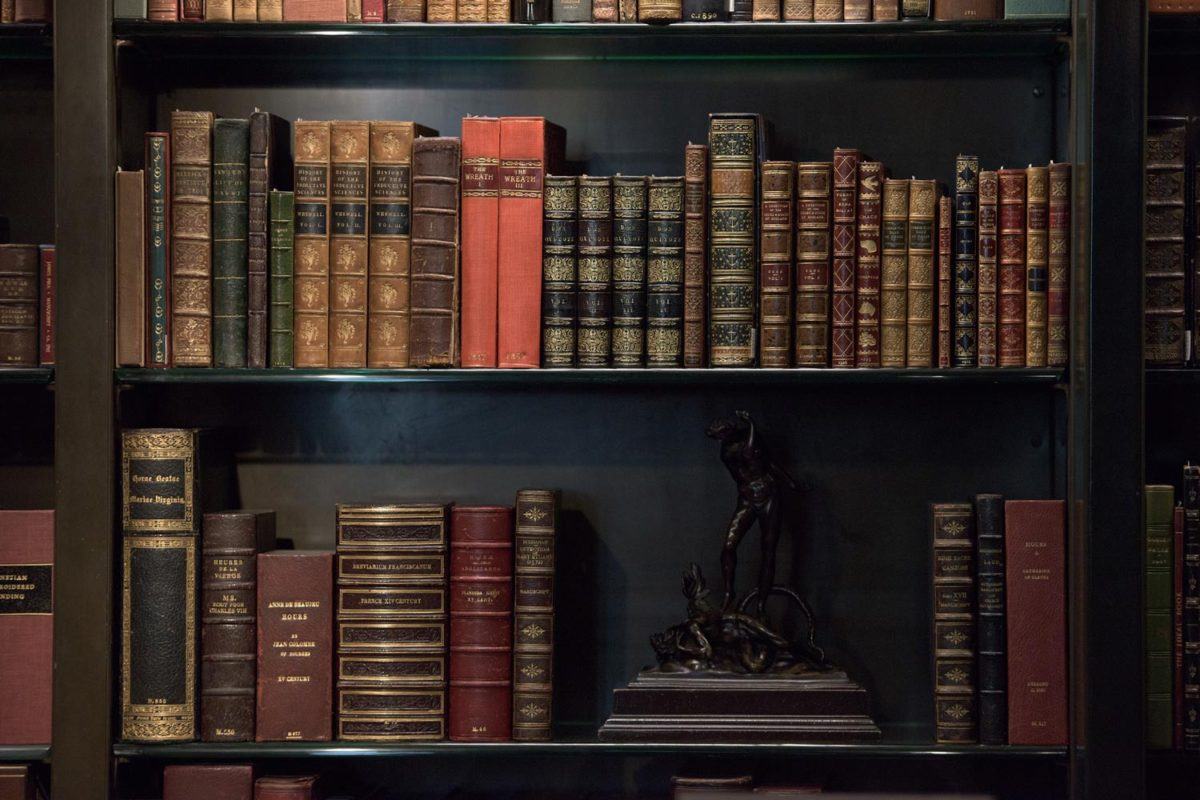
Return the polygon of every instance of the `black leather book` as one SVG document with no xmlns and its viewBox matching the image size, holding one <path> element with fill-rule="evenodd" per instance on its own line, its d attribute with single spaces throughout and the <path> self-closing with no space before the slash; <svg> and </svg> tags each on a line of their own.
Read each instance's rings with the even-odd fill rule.
<svg viewBox="0 0 1200 800">
<path fill-rule="evenodd" d="M 610 365 L 612 310 L 611 304 L 613 239 L 612 222 L 612 179 L 608 177 L 581 176 L 579 182 L 578 256 L 577 260 L 578 286 L 577 364 L 581 367 L 604 367 Z"/>
<path fill-rule="evenodd" d="M 977 343 L 978 267 L 977 250 L 979 157 L 959 155 L 956 162 L 955 223 L 954 322 L 952 331 L 954 346 L 952 365 L 956 367 L 974 367 L 977 363 Z"/>
<path fill-rule="evenodd" d="M 650 180 L 648 237 L 649 241 L 647 310 L 647 364 L 654 367 L 671 367 L 682 366 L 684 225 L 684 177 L 655 177 Z"/>
<path fill-rule="evenodd" d="M 682 0 L 682 16 L 684 22 L 720 22 L 729 21 L 729 14 L 724 0 Z"/>
<path fill-rule="evenodd" d="M 519 23 L 545 23 L 551 21 L 551 0 L 513 0 L 513 21 Z"/>
<path fill-rule="evenodd" d="M 1200 751 L 1200 466 L 1190 465 L 1184 466 L 1183 489 L 1184 519 L 1183 566 L 1184 573 L 1183 634 L 1183 678 L 1184 682 L 1183 713 L 1183 744 L 1186 751 Z"/>
<path fill-rule="evenodd" d="M 264 368 L 268 365 L 269 261 L 270 250 L 269 197 L 270 190 L 286 190 L 291 188 L 292 172 L 290 123 L 268 112 L 256 111 L 250 115 L 249 142 L 249 200 L 247 314 L 247 367 Z"/>
<path fill-rule="evenodd" d="M 577 274 L 576 269 L 576 254 L 578 191 L 577 178 L 573 176 L 546 176 L 544 182 L 542 321 L 542 366 L 547 367 L 572 367 L 575 363 Z"/>
<path fill-rule="evenodd" d="M 616 176 L 613 180 L 613 229 L 612 364 L 617 367 L 638 367 L 643 365 L 646 352 L 646 324 L 647 218 L 647 179 L 643 176 Z"/>
<path fill-rule="evenodd" d="M 975 499 L 977 539 L 976 550 L 976 567 L 978 598 L 977 631 L 979 703 L 979 740 L 981 744 L 1007 744 L 1007 670 L 1005 601 L 1004 498 L 996 494 L 978 494 Z"/>
<path fill-rule="evenodd" d="M 732 6 L 730 20 L 734 22 L 751 22 L 753 19 L 753 0 L 731 0 Z"/>
</svg>

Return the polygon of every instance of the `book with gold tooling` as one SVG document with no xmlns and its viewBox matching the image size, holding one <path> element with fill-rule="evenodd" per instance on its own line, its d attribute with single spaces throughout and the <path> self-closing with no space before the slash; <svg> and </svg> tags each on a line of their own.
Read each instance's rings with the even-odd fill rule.
<svg viewBox="0 0 1200 800">
<path fill-rule="evenodd" d="M 518 491 L 516 499 L 514 590 L 513 738 L 517 741 L 545 741 L 551 739 L 555 603 L 555 562 L 558 519 L 558 493 L 552 490 L 527 489 Z"/>
<path fill-rule="evenodd" d="M 831 220 L 833 168 L 832 162 L 800 162 L 797 166 L 797 205 L 794 364 L 801 367 L 828 366 L 830 351 L 830 326 L 829 322 L 830 294 Z"/>
<path fill-rule="evenodd" d="M 910 185 L 907 297 L 906 366 L 932 368 L 933 364 L 933 334 L 935 299 L 934 236 L 938 192 L 936 181 L 913 179 Z"/>
<path fill-rule="evenodd" d="M 764 161 L 761 168 L 759 299 L 759 333 L 761 345 L 761 366 L 766 367 L 789 367 L 792 363 L 791 335 L 793 322 L 792 307 L 794 248 L 795 163 L 790 161 Z"/>
<path fill-rule="evenodd" d="M 908 243 L 908 216 L 910 181 L 906 179 L 886 179 L 883 188 L 881 291 L 881 327 L 880 366 L 887 368 L 905 367 L 906 362 Z"/>
</svg>

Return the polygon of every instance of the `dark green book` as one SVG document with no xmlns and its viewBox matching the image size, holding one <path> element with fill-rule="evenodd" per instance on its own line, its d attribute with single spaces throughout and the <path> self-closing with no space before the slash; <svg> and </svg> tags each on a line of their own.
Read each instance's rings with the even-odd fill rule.
<svg viewBox="0 0 1200 800">
<path fill-rule="evenodd" d="M 146 245 L 148 343 L 147 352 L 147 366 L 163 368 L 170 366 L 170 329 L 169 266 L 170 240 L 168 224 L 169 210 L 170 138 L 168 133 L 154 132 L 145 135 L 145 173 L 147 230 Z"/>
<path fill-rule="evenodd" d="M 244 367 L 246 363 L 248 288 L 248 227 L 249 121 L 244 119 L 218 119 L 214 126 L 213 153 L 213 311 L 214 365 L 218 367 Z"/>
<path fill-rule="evenodd" d="M 294 253 L 294 193 L 272 190 L 269 197 L 270 243 L 269 351 L 270 367 L 293 367 L 293 275 Z"/>
<path fill-rule="evenodd" d="M 1146 745 L 1152 749 L 1171 749 L 1173 739 L 1173 572 L 1174 568 L 1173 547 L 1174 487 L 1168 485 L 1150 485 L 1145 487 L 1145 526 L 1144 535 L 1145 557 L 1145 627 Z"/>
</svg>

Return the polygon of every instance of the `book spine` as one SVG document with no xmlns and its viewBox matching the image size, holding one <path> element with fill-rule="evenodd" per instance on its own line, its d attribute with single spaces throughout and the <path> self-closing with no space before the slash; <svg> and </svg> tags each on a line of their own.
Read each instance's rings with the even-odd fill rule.
<svg viewBox="0 0 1200 800">
<path fill-rule="evenodd" d="M 855 367 L 879 367 L 881 363 L 880 342 L 880 308 L 882 193 L 884 170 L 882 163 L 864 161 L 859 164 L 857 223 L 857 246 L 855 288 L 856 303 L 855 318 Z"/>
<path fill-rule="evenodd" d="M 1003 170 L 998 171 L 999 196 L 998 233 L 999 256 L 998 327 L 998 362 L 1000 367 L 1024 367 L 1025 345 L 1025 223 L 1026 175 L 1024 169 Z"/>
<path fill-rule="evenodd" d="M 452 367 L 458 365 L 459 195 L 461 160 L 461 143 L 457 137 L 422 137 L 413 142 L 413 189 L 411 319 L 410 346 L 412 367 Z"/>
<path fill-rule="evenodd" d="M 1069 307 L 1071 262 L 1071 228 L 1072 184 L 1071 165 L 1052 163 L 1049 168 L 1049 234 L 1047 308 L 1047 367 L 1066 367 L 1069 361 L 1070 346 Z M 1200 341 L 1200 328 L 1194 340 Z"/>
<path fill-rule="evenodd" d="M 952 365 L 957 368 L 977 366 L 977 348 L 978 256 L 977 251 L 979 158 L 961 155 L 956 159 L 955 226 L 955 275 L 954 298 L 955 315 L 953 333 L 955 347 Z"/>
<path fill-rule="evenodd" d="M 487 21 L 490 23 L 508 23 L 512 21 L 513 14 L 512 9 L 512 0 L 488 0 L 487 11 Z"/>
<path fill-rule="evenodd" d="M 257 0 L 234 0 L 233 17 L 235 21 L 257 22 L 258 15 Z"/>
<path fill-rule="evenodd" d="M 618 5 L 618 17 L 620 22 L 625 23 L 629 23 L 638 22 L 639 4 L 638 0 L 619 0 Z M 676 20 L 680 19 L 676 16 Z"/>
<path fill-rule="evenodd" d="M 591 22 L 592 18 L 592 5 L 591 0 L 552 0 L 552 21 L 556 23 Z"/>
<path fill-rule="evenodd" d="M 298 367 L 322 368 L 329 366 L 329 281 L 330 241 L 329 237 L 330 193 L 330 122 L 296 121 L 294 128 L 295 143 L 294 184 L 295 222 L 294 235 L 294 364 Z"/>
<path fill-rule="evenodd" d="M 558 505 L 557 493 L 549 490 L 528 489 L 517 492 L 516 507 L 513 649 L 513 739 L 517 741 L 546 741 L 551 740 L 555 604 L 555 564 Z"/>
<path fill-rule="evenodd" d="M 782 17 L 784 21 L 813 21 L 813 0 L 783 0 L 782 5 Z"/>
<path fill-rule="evenodd" d="M 1003 18 L 1002 0 L 935 0 L 933 11 L 933 18 L 940 21 L 962 21 L 993 20 Z"/>
<path fill-rule="evenodd" d="M 368 199 L 369 218 L 368 275 L 367 366 L 373 368 L 406 368 L 410 362 L 410 317 L 411 211 L 411 162 L 414 127 L 411 122 L 369 122 L 370 155 Z"/>
<path fill-rule="evenodd" d="M 362 0 L 362 21 L 365 23 L 380 23 L 384 22 L 386 17 L 385 10 L 385 0 Z"/>
<path fill-rule="evenodd" d="M 159 22 L 173 22 L 179 20 L 179 5 L 178 0 L 148 0 L 147 7 L 147 14 L 146 18 L 150 21 Z"/>
<path fill-rule="evenodd" d="M 542 367 L 571 367 L 575 365 L 577 288 L 576 250 L 578 205 L 578 179 L 573 176 L 546 176 L 545 186 L 543 237 L 543 274 Z"/>
<path fill-rule="evenodd" d="M 457 22 L 487 23 L 487 5 L 486 0 L 457 0 L 456 16 Z"/>
<path fill-rule="evenodd" d="M 871 0 L 845 0 L 844 9 L 844 19 L 847 21 L 871 21 L 872 15 Z"/>
<path fill-rule="evenodd" d="M 1066 598 L 1065 589 L 1065 503 L 1060 500 L 1011 500 L 1004 503 L 1008 670 L 1008 744 L 1013 745 L 1065 746 L 1067 742 Z"/>
<path fill-rule="evenodd" d="M 219 119 L 214 122 L 213 145 L 213 337 L 214 365 L 218 367 L 246 367 L 248 287 L 248 219 L 249 141 L 249 121 L 244 119 Z"/>
<path fill-rule="evenodd" d="M 40 271 L 40 290 L 39 301 L 40 323 L 39 333 L 41 366 L 51 366 L 55 365 L 56 313 L 57 306 L 56 295 L 57 269 L 56 264 L 56 249 L 54 245 L 43 245 L 39 247 Z"/>
<path fill-rule="evenodd" d="M 171 275 L 170 248 L 171 237 L 170 218 L 171 193 L 170 174 L 171 170 L 170 137 L 168 133 L 147 133 L 145 139 L 146 195 L 147 230 L 146 234 L 147 286 L 147 365 L 153 367 L 168 367 L 171 363 L 171 350 L 170 279 Z"/>
<path fill-rule="evenodd" d="M 362 0 L 346 0 L 346 21 L 352 23 L 362 23 Z"/>
<path fill-rule="evenodd" d="M 689 143 L 685 148 L 685 242 L 684 265 L 684 367 L 697 368 L 706 366 L 706 342 L 707 328 L 705 319 L 707 300 L 707 198 L 708 150 L 706 145 Z"/>
<path fill-rule="evenodd" d="M 1005 606 L 1004 502 L 1002 496 L 994 494 L 980 494 L 975 497 L 976 529 L 977 533 L 976 568 L 978 596 L 977 643 L 979 700 L 978 704 L 979 740 L 981 744 L 1002 745 L 1007 743 L 1007 673 Z"/>
<path fill-rule="evenodd" d="M 145 366 L 145 252 L 144 171 L 117 171 L 116 175 L 117 234 L 116 239 L 116 362 L 118 366 Z M 36 326 L 37 270 L 37 250 L 32 246 L 33 280 L 27 287 L 32 290 L 33 321 Z"/>
<path fill-rule="evenodd" d="M 54 510 L 2 510 L 0 514 L 0 585 L 5 590 L 0 607 L 0 636 L 6 645 L 0 650 L 0 703 L 5 710 L 0 716 L 0 743 L 11 746 L 51 744 L 53 646 Z M 0 778 L 0 797 L 25 798 L 24 794 L 6 794 L 7 786 Z"/>
<path fill-rule="evenodd" d="M 1184 634 L 1183 630 L 1184 600 L 1183 578 L 1185 513 L 1183 506 L 1176 504 L 1173 515 L 1173 556 L 1172 561 L 1173 575 L 1172 638 L 1172 748 L 1177 751 L 1184 750 L 1184 678 L 1183 674 L 1184 654 Z"/>
<path fill-rule="evenodd" d="M 1144 355 L 1147 363 L 1158 365 L 1183 365 L 1185 358 L 1185 247 L 1186 145 L 1188 134 L 1187 120 L 1178 118 L 1150 117 L 1147 121 L 1145 148 L 1144 283 Z"/>
<path fill-rule="evenodd" d="M 445 738 L 447 639 L 446 559 L 449 525 L 447 505 L 420 504 L 399 506 L 338 505 L 337 514 L 338 649 L 337 653 L 338 739 L 372 741 L 437 741 Z"/>
<path fill-rule="evenodd" d="M 618 0 L 593 0 L 592 5 L 592 22 L 598 22 L 609 23 L 618 21 L 619 14 L 618 9 Z"/>
<path fill-rule="evenodd" d="M 710 286 L 709 342 L 711 367 L 753 367 L 756 359 L 755 322 L 756 213 L 755 204 L 758 130 L 756 118 L 710 118 L 709 138 L 710 166 L 709 252 Z"/>
<path fill-rule="evenodd" d="M 830 364 L 830 299 L 831 229 L 833 194 L 833 164 L 829 162 L 799 162 L 797 168 L 795 315 L 795 365 L 799 367 L 824 367 Z"/>
<path fill-rule="evenodd" d="M 932 504 L 932 570 L 934 669 L 935 682 L 934 689 L 936 739 L 938 743 L 972 743 L 977 741 L 976 675 L 975 576 L 974 551 L 976 539 L 974 513 L 970 503 Z"/>
<path fill-rule="evenodd" d="M 300 777 L 264 777 L 256 779 L 254 783 L 254 800 L 313 800 L 317 797 L 315 788 L 317 781 L 317 776 L 302 776 Z"/>
<path fill-rule="evenodd" d="M 36 366 L 38 361 L 38 300 L 39 284 L 37 247 L 33 245 L 0 245 L 0 366 Z"/>
<path fill-rule="evenodd" d="M 908 255 L 906 345 L 906 366 L 912 368 L 929 368 L 934 366 L 933 335 L 935 299 L 934 236 L 937 201 L 937 181 L 913 179 L 910 184 L 910 199 L 908 223 Z"/>
<path fill-rule="evenodd" d="M 857 150 L 837 148 L 834 153 L 833 168 L 832 298 L 831 349 L 831 366 L 844 368 L 855 366 L 856 356 L 855 334 L 856 322 L 856 296 L 857 212 L 858 174 L 861 157 Z"/>
<path fill-rule="evenodd" d="M 0 0 L 0 25 L 14 22 L 15 8 L 15 0 Z"/>
<path fill-rule="evenodd" d="M 791 339 L 794 320 L 792 312 L 794 268 L 794 213 L 796 164 L 790 161 L 764 161 L 761 166 L 759 297 L 759 320 L 760 364 L 764 367 L 789 367 L 793 364 Z"/>
<path fill-rule="evenodd" d="M 1046 367 L 1047 351 L 1048 228 L 1048 169 L 1044 167 L 1029 167 L 1026 171 L 1027 176 L 1026 277 L 1026 344 L 1025 367 Z"/>
<path fill-rule="evenodd" d="M 880 363 L 882 367 L 904 367 L 906 358 L 908 243 L 908 219 L 910 180 L 888 179 L 884 181 L 881 241 L 882 246 L 881 281 L 881 319 Z"/>
<path fill-rule="evenodd" d="M 283 16 L 285 21 L 328 22 L 347 22 L 347 0 L 283 0 Z"/>
<path fill-rule="evenodd" d="M 272 190 L 269 201 L 270 209 L 270 365 L 274 368 L 288 368 L 293 366 L 294 226 L 294 193 Z"/>
<path fill-rule="evenodd" d="M 610 363 L 612 310 L 611 305 L 612 263 L 613 256 L 612 181 L 608 177 L 582 176 L 579 180 L 578 258 L 577 361 L 579 367 L 606 367 Z"/>
<path fill-rule="evenodd" d="M 650 178 L 648 239 L 649 243 L 647 309 L 647 363 L 653 367 L 680 367 L 683 362 L 682 330 L 683 324 L 684 232 L 684 177 L 657 177 Z"/>
<path fill-rule="evenodd" d="M 642 176 L 617 176 L 613 178 L 612 267 L 612 328 L 611 337 L 612 365 L 620 367 L 638 367 L 644 365 L 647 353 L 647 229 L 647 179 Z"/>
<path fill-rule="evenodd" d="M 213 115 L 208 112 L 188 112 L 174 111 L 171 124 L 171 333 L 172 337 L 171 354 L 173 366 L 212 366 L 212 147 Z"/>
<path fill-rule="evenodd" d="M 844 13 L 844 5 L 843 0 L 815 0 L 814 5 L 814 20 L 818 22 L 829 22 L 842 21 Z"/>
<path fill-rule="evenodd" d="M 498 209 L 498 183 L 500 132 L 500 122 L 497 118 L 468 117 L 462 120 L 463 155 L 462 174 L 462 285 L 461 302 L 463 314 L 461 350 L 463 367 L 495 368 L 497 364 Z"/>
<path fill-rule="evenodd" d="M 450 612 L 451 618 L 448 738 L 453 741 L 506 741 L 512 739 L 512 717 L 513 509 L 509 507 L 457 507 L 452 510 L 450 586 Z"/>
<path fill-rule="evenodd" d="M 121 459 L 122 498 L 121 705 L 121 739 L 148 742 L 189 741 L 195 738 L 197 639 L 197 533 L 199 529 L 197 431 L 182 429 L 128 429 L 122 432 Z"/>
<path fill-rule="evenodd" d="M 425 21 L 429 23 L 451 23 L 456 22 L 456 14 L 457 10 L 455 0 L 426 0 L 426 16 Z"/>
<path fill-rule="evenodd" d="M 873 21 L 895 21 L 899 19 L 899 0 L 873 0 Z"/>
<path fill-rule="evenodd" d="M 205 0 L 204 5 L 204 19 L 208 22 L 216 22 L 233 21 L 233 0 Z"/>
<path fill-rule="evenodd" d="M 917 19 L 930 17 L 930 10 L 931 0 L 901 0 L 901 10 L 903 19 Z"/>
<path fill-rule="evenodd" d="M 1146 746 L 1151 749 L 1170 749 L 1173 737 L 1172 668 L 1171 645 L 1172 641 L 1173 527 L 1174 492 L 1173 486 L 1145 486 L 1145 524 L 1144 535 L 1145 563 L 1144 592 L 1145 614 Z"/>
<path fill-rule="evenodd" d="M 1043 19 L 1066 18 L 1070 16 L 1070 0 L 1005 0 L 1005 19 Z M 1183 0 L 1182 9 L 1179 2 L 1171 4 L 1176 6 L 1175 11 L 1184 10 L 1190 12 L 1197 10 L 1187 0 Z M 1160 2 L 1170 2 L 1170 0 L 1152 0 L 1151 7 Z"/>
<path fill-rule="evenodd" d="M 386 22 L 422 22 L 425 18 L 425 0 L 386 0 Z"/>
<path fill-rule="evenodd" d="M 204 0 L 180 0 L 180 13 L 182 21 L 203 21 L 205 12 Z"/>
<path fill-rule="evenodd" d="M 726 3 L 721 0 L 682 0 L 683 20 L 689 22 L 712 22 L 729 20 L 729 13 Z M 810 9 L 812 0 L 799 0 L 809 3 Z"/>
<path fill-rule="evenodd" d="M 366 121 L 340 121 L 331 123 L 329 250 L 329 299 L 328 362 L 330 367 L 361 368 L 367 364 L 367 298 L 368 242 L 367 216 L 370 126 Z"/>
<path fill-rule="evenodd" d="M 329 741 L 332 735 L 333 587 L 333 554 L 326 552 L 302 551 L 281 551 L 257 556 L 258 593 L 257 598 L 258 641 L 257 652 L 256 741 Z"/>
<path fill-rule="evenodd" d="M 270 21 L 277 22 L 283 21 L 283 17 L 282 0 L 258 0 L 258 19 L 261 23 Z"/>
<path fill-rule="evenodd" d="M 953 199 L 943 194 L 938 201 L 938 304 L 937 324 L 938 328 L 937 363 L 938 368 L 950 368 L 952 364 L 953 341 L 952 332 L 953 306 L 952 302 L 953 270 Z"/>
<path fill-rule="evenodd" d="M 779 0 L 752 0 L 752 21 L 756 22 L 765 21 L 780 21 L 781 17 L 781 10 Z"/>
<path fill-rule="evenodd" d="M 620 22 L 676 22 L 682 20 L 682 0 L 627 0 L 620 4 Z M 774 16 L 766 18 L 777 21 L 779 18 L 779 0 L 754 0 L 756 9 L 760 2 L 765 2 L 767 6 L 774 7 Z M 635 10 L 631 17 L 626 11 L 626 6 L 632 6 Z"/>
<path fill-rule="evenodd" d="M 230 800 L 251 800 L 253 794 L 254 768 L 250 765 L 212 764 L 174 764 L 165 766 L 162 772 L 163 800 L 207 800 L 218 797 Z"/>
<path fill-rule="evenodd" d="M 998 363 L 997 355 L 998 253 L 998 174 L 994 171 L 980 171 L 979 177 L 978 260 L 977 341 L 978 367 L 996 367 Z"/>
<path fill-rule="evenodd" d="M 266 112 L 256 111 L 250 116 L 249 141 L 248 220 L 246 362 L 247 367 L 260 369 L 267 367 L 268 337 L 268 309 L 269 217 L 268 198 L 273 162 L 280 155 L 273 152 L 273 117 Z"/>
<path fill-rule="evenodd" d="M 1184 466 L 1183 487 L 1184 521 L 1183 542 L 1183 584 L 1184 590 L 1183 607 L 1183 682 L 1183 748 L 1190 752 L 1200 751 L 1200 466 L 1188 465 Z"/>
</svg>

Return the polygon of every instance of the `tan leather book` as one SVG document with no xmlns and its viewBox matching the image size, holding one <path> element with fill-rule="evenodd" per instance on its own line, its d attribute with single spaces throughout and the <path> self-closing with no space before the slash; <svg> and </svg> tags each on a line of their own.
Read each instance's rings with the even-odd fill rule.
<svg viewBox="0 0 1200 800">
<path fill-rule="evenodd" d="M 761 166 L 759 306 L 760 366 L 765 367 L 790 367 L 792 362 L 791 353 L 793 270 L 793 246 L 795 182 L 795 163 L 790 161 L 764 161 Z"/>
<path fill-rule="evenodd" d="M 387 0 L 386 11 L 386 22 L 420 22 L 425 20 L 425 0 Z"/>
<path fill-rule="evenodd" d="M 455 0 L 427 0 L 426 7 L 426 21 L 430 23 L 452 23 L 457 21 L 456 18 L 457 9 Z"/>
<path fill-rule="evenodd" d="M 362 22 L 362 0 L 346 0 L 346 22 Z"/>
<path fill-rule="evenodd" d="M 456 17 L 458 22 L 467 23 L 487 23 L 487 0 L 457 0 L 457 4 Z"/>
<path fill-rule="evenodd" d="M 145 367 L 145 312 L 146 308 L 144 171 L 118 171 L 116 176 L 117 225 L 116 234 L 116 361 L 118 366 Z"/>
<path fill-rule="evenodd" d="M 638 0 L 619 0 L 618 7 L 618 11 L 619 21 L 623 23 L 639 21 L 639 5 Z M 682 3 L 680 2 L 680 10 L 682 13 Z M 673 19 L 680 19 L 678 17 Z"/>
<path fill-rule="evenodd" d="M 511 0 L 487 0 L 487 21 L 490 23 L 507 23 L 511 21 L 512 15 Z"/>
<path fill-rule="evenodd" d="M 872 5 L 871 0 L 845 0 L 844 5 L 844 17 L 845 21 L 870 21 L 872 18 Z"/>
<path fill-rule="evenodd" d="M 814 20 L 820 22 L 843 21 L 844 7 L 843 0 L 815 0 L 814 5 Z"/>
<path fill-rule="evenodd" d="M 935 241 L 935 223 L 938 195 L 936 180 L 911 180 L 910 185 L 908 224 L 908 253 L 906 347 L 906 365 L 911 368 L 928 368 L 933 366 L 933 332 L 936 277 L 934 263 Z"/>
<path fill-rule="evenodd" d="M 336 368 L 362 368 L 366 366 L 367 336 L 368 208 L 369 123 L 365 121 L 336 121 L 331 123 L 330 190 L 330 209 L 329 366 Z"/>
<path fill-rule="evenodd" d="M 636 7 L 636 19 L 631 21 L 654 22 L 667 22 L 680 21 L 682 17 L 682 0 L 637 0 Z M 775 16 L 770 19 L 779 20 L 779 0 L 754 0 L 756 10 L 761 3 L 775 8 Z M 627 21 L 622 14 L 621 22 Z M 624 13 L 624 2 L 620 8 Z"/>
<path fill-rule="evenodd" d="M 802 162 L 797 165 L 796 253 L 794 362 L 797 367 L 828 367 L 830 352 L 830 286 L 832 243 L 831 239 L 833 162 Z"/>
<path fill-rule="evenodd" d="M 461 143 L 458 137 L 422 137 L 413 142 L 411 322 L 410 327 L 411 366 L 416 367 L 450 367 L 458 365 L 459 273 L 459 193 L 461 154 Z"/>
<path fill-rule="evenodd" d="M 1048 277 L 1048 192 L 1049 178 L 1048 167 L 1032 167 L 1027 168 L 1026 244 L 1026 367 L 1045 367 L 1047 360 L 1047 299 Z"/>
<path fill-rule="evenodd" d="M 683 356 L 685 368 L 698 368 L 706 366 L 706 339 L 707 263 L 706 220 L 708 153 L 707 145 L 689 143 L 685 149 L 685 219 Z"/>
<path fill-rule="evenodd" d="M 885 368 L 897 368 L 906 366 L 907 288 L 908 272 L 908 217 L 910 181 L 906 179 L 886 179 L 883 190 L 881 292 L 881 366 Z"/>
<path fill-rule="evenodd" d="M 212 229 L 211 224 L 212 134 L 214 119 L 213 113 L 174 111 L 171 120 L 171 183 L 172 195 L 171 218 L 171 319 L 173 366 L 212 366 Z"/>
<path fill-rule="evenodd" d="M 784 21 L 813 21 L 813 0 L 783 0 L 782 5 L 782 16 Z"/>
<path fill-rule="evenodd" d="M 761 21 L 780 21 L 781 17 L 781 9 L 779 0 L 753 0 L 752 11 L 752 20 L 756 22 Z"/>
<path fill-rule="evenodd" d="M 258 0 L 257 12 L 259 22 L 272 21 L 283 21 L 282 0 Z"/>
<path fill-rule="evenodd" d="M 233 13 L 233 19 L 237 21 L 257 22 L 258 18 L 258 0 L 234 0 Z"/>
<path fill-rule="evenodd" d="M 330 148 L 331 126 L 329 122 L 297 120 L 294 126 L 295 233 L 294 238 L 294 363 L 296 367 L 320 368 L 329 366 L 329 282 Z"/>
<path fill-rule="evenodd" d="M 234 17 L 234 0 L 206 0 L 205 5 L 205 21 L 211 22 L 224 21 L 233 21 Z"/>
<path fill-rule="evenodd" d="M 0 23 L 10 23 L 14 22 L 15 12 L 15 0 L 0 0 Z"/>
<path fill-rule="evenodd" d="M 873 17 L 874 21 L 898 21 L 900 13 L 899 0 L 873 0 Z"/>
</svg>

